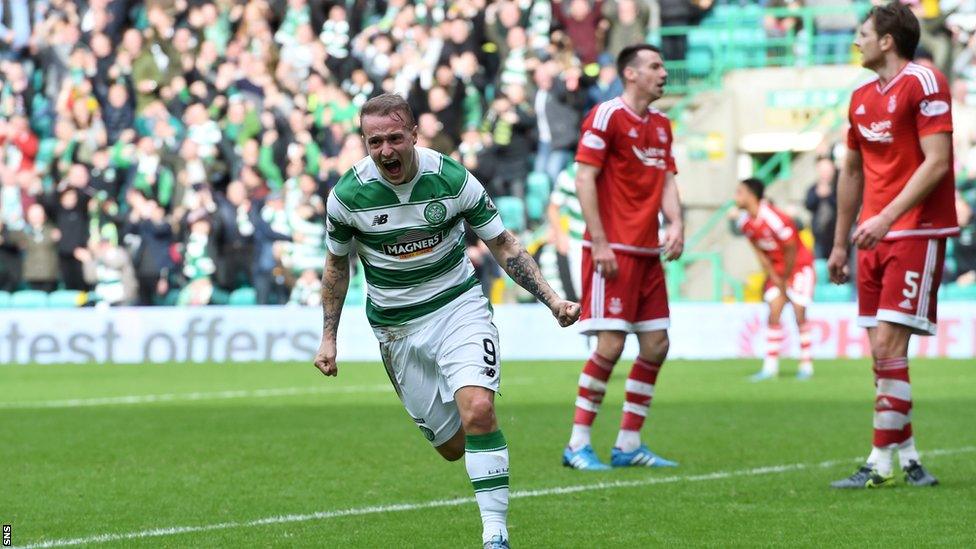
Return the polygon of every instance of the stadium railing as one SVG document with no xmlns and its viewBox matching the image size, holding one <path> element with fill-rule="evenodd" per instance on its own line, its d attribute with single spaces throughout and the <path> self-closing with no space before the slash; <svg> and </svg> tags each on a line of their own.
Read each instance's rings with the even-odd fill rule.
<svg viewBox="0 0 976 549">
<path fill-rule="evenodd" d="M 732 290 L 732 294 L 736 300 L 741 300 L 743 284 L 725 270 L 720 251 L 696 250 L 710 233 L 726 219 L 726 213 L 735 205 L 731 199 L 723 203 L 686 241 L 685 254 L 677 260 L 668 262 L 666 269 L 666 282 L 670 295 L 679 300 L 688 300 L 682 291 L 682 284 L 687 278 L 686 270 L 690 264 L 702 261 L 708 261 L 712 280 L 710 301 L 720 301 L 727 295 L 724 290 L 726 283 Z M 754 172 L 753 176 L 763 181 L 768 186 L 788 174 L 795 154 L 788 150 L 775 153 Z M 823 125 L 827 122 L 826 133 L 835 132 L 845 122 L 844 111 L 847 105 L 843 102 L 831 109 L 827 109 L 810 119 L 801 133 Z M 839 291 L 831 294 L 834 301 L 844 301 L 839 297 L 843 292 Z M 848 86 L 848 92 L 854 88 L 855 82 Z M 821 290 L 826 294 L 828 290 Z"/>
<path fill-rule="evenodd" d="M 716 6 L 699 25 L 662 27 L 646 36 L 649 43 L 660 45 L 665 37 L 683 37 L 687 45 L 685 59 L 665 59 L 665 65 L 669 72 L 668 94 L 687 95 L 702 89 L 714 89 L 720 86 L 724 75 L 730 70 L 782 66 L 806 66 L 818 64 L 833 64 L 850 62 L 852 56 L 851 43 L 856 29 L 851 28 L 849 34 L 839 33 L 817 32 L 815 21 L 818 16 L 831 15 L 851 15 L 853 21 L 860 21 L 870 7 L 870 3 L 859 2 L 851 6 L 834 6 L 764 9 L 757 5 L 738 6 L 724 5 Z M 798 19 L 800 31 L 790 28 L 779 36 L 769 34 L 762 25 L 765 17 Z M 822 51 L 836 51 L 837 43 L 848 48 L 848 55 L 839 57 Z"/>
</svg>

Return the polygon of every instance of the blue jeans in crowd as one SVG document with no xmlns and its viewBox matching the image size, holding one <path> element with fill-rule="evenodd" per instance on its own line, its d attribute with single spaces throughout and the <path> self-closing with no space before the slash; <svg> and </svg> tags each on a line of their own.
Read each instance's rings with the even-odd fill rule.
<svg viewBox="0 0 976 549">
<path fill-rule="evenodd" d="M 541 142 L 540 140 L 534 162 L 534 171 L 544 173 L 548 175 L 550 180 L 550 184 L 554 186 L 557 178 L 559 174 L 573 158 L 573 151 L 564 149 L 552 149 L 551 142 Z"/>
</svg>

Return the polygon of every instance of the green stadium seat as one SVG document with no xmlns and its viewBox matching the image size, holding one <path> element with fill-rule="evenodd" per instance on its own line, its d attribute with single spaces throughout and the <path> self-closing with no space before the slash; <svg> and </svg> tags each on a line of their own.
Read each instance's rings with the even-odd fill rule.
<svg viewBox="0 0 976 549">
<path fill-rule="evenodd" d="M 533 172 L 529 174 L 527 181 L 527 190 L 525 203 L 526 207 L 526 212 L 529 218 L 534 221 L 538 221 L 542 219 L 545 213 L 546 208 L 549 202 L 550 186 L 549 178 L 546 174 L 538 172 Z"/>
<path fill-rule="evenodd" d="M 156 305 L 161 306 L 174 306 L 178 302 L 180 290 L 176 289 L 170 289 L 165 295 L 161 296 L 154 296 L 153 300 Z"/>
<path fill-rule="evenodd" d="M 0 291 L 0 308 L 5 308 L 10 306 L 11 296 L 9 292 L 4 291 Z"/>
<path fill-rule="evenodd" d="M 689 50 L 697 48 L 703 49 L 707 51 L 712 51 L 718 44 L 721 40 L 722 31 L 717 29 L 697 27 L 689 30 L 687 37 Z"/>
<path fill-rule="evenodd" d="M 703 25 L 715 25 L 717 26 L 726 24 L 727 21 L 735 17 L 740 10 L 740 6 L 728 4 L 718 4 L 720 5 L 715 5 L 713 9 L 709 11 L 701 23 Z"/>
<path fill-rule="evenodd" d="M 945 284 L 945 297 L 947 301 L 976 301 L 976 285 L 969 285 L 961 286 L 953 283 L 953 284 Z"/>
<path fill-rule="evenodd" d="M 48 294 L 48 306 L 54 308 L 68 308 L 77 307 L 82 305 L 82 292 L 75 290 L 57 290 Z"/>
<path fill-rule="evenodd" d="M 814 302 L 846 302 L 853 301 L 854 297 L 854 293 L 851 284 L 839 285 L 834 285 L 829 283 L 823 284 L 818 283 L 815 287 L 814 298 Z"/>
<path fill-rule="evenodd" d="M 686 55 L 687 69 L 689 75 L 700 77 L 706 76 L 711 72 L 712 66 L 712 55 L 710 50 L 702 47 L 695 47 L 688 50 Z"/>
<path fill-rule="evenodd" d="M 11 295 L 10 307 L 15 308 L 45 308 L 48 304 L 48 294 L 42 291 L 36 290 L 19 290 Z"/>
<path fill-rule="evenodd" d="M 231 293 L 228 299 L 228 305 L 235 306 L 252 306 L 256 304 L 256 293 L 253 287 L 243 287 L 235 290 Z"/>
<path fill-rule="evenodd" d="M 210 305 L 228 305 L 230 296 L 228 292 L 217 287 L 214 287 L 212 293 L 210 301 Z"/>
<path fill-rule="evenodd" d="M 501 218 L 506 228 L 514 232 L 520 232 L 525 230 L 526 226 L 526 209 L 524 201 L 518 197 L 510 196 L 502 196 L 494 199 L 495 204 Z"/>
</svg>

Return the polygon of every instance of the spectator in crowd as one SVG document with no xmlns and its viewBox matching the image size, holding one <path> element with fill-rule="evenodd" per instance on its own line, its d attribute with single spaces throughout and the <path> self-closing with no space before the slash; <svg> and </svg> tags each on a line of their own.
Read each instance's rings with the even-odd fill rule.
<svg viewBox="0 0 976 549">
<path fill-rule="evenodd" d="M 619 95 L 623 90 L 622 84 L 620 80 L 617 76 L 616 68 L 612 58 L 608 56 L 603 56 L 600 61 L 600 67 L 595 82 L 588 88 L 585 106 L 582 112 L 587 112 L 594 107 Z"/>
<path fill-rule="evenodd" d="M 57 288 L 58 268 L 57 242 L 61 236 L 58 230 L 49 224 L 43 206 L 38 203 L 33 203 L 27 208 L 26 223 L 20 231 L 7 232 L 7 238 L 17 247 L 23 251 L 23 264 L 22 277 L 30 289 L 51 292 Z"/>
<path fill-rule="evenodd" d="M 0 0 L 0 56 L 15 59 L 19 58 L 28 47 L 31 33 L 30 20 L 30 11 L 28 0 Z"/>
<path fill-rule="evenodd" d="M 0 124 L 0 156 L 7 168 L 11 170 L 14 174 L 33 170 L 36 156 L 38 152 L 39 142 L 37 137 L 30 129 L 27 117 L 23 115 L 14 115 L 7 121 Z"/>
<path fill-rule="evenodd" d="M 793 37 L 801 30 L 803 21 L 799 16 L 792 13 L 767 13 L 763 16 L 763 24 L 767 37 L 774 41 L 774 45 L 769 48 L 769 54 L 774 57 L 781 57 L 788 56 L 788 50 L 782 42 L 783 39 Z M 797 9 L 803 6 L 799 0 L 764 0 L 760 3 L 765 7 L 775 9 L 781 9 L 786 8 Z"/>
<path fill-rule="evenodd" d="M 661 25 L 665 30 L 669 27 L 680 27 L 696 25 L 712 7 L 713 0 L 659 0 Z M 687 47 L 687 34 L 683 32 L 676 34 L 669 34 L 662 31 L 662 56 L 665 61 L 680 61 L 686 59 Z"/>
<path fill-rule="evenodd" d="M 643 42 L 647 35 L 650 16 L 649 3 L 644 0 L 606 0 L 603 5 L 603 19 L 599 27 L 606 34 L 606 47 L 603 55 L 615 60 L 621 50 L 628 45 Z"/>
<path fill-rule="evenodd" d="M 108 88 L 107 95 L 102 105 L 102 118 L 105 128 L 107 143 L 116 143 L 123 139 L 123 134 L 130 133 L 134 123 L 135 117 L 134 105 L 130 98 L 127 87 L 121 81 L 113 84 Z"/>
<path fill-rule="evenodd" d="M 52 217 L 61 236 L 58 245 L 60 279 L 67 290 L 87 290 L 88 286 L 83 275 L 79 252 L 87 246 L 89 234 L 89 223 L 87 207 L 89 195 L 82 191 L 87 190 L 87 172 L 80 168 L 76 168 L 71 171 L 76 174 L 73 180 L 71 175 L 59 185 L 57 190 L 45 195 L 44 199 L 47 210 L 52 213 Z"/>
<path fill-rule="evenodd" d="M 450 137 L 443 131 L 443 125 L 433 113 L 428 112 L 420 115 L 417 120 L 418 130 L 418 145 L 433 149 L 443 154 L 449 155 L 456 148 Z"/>
<path fill-rule="evenodd" d="M 552 0 L 553 18 L 569 37 L 580 60 L 584 65 L 595 62 L 599 53 L 597 34 L 601 19 L 603 0 Z"/>
<path fill-rule="evenodd" d="M 807 191 L 805 206 L 811 215 L 811 228 L 814 238 L 814 256 L 819 259 L 827 259 L 833 246 L 834 234 L 837 212 L 836 186 L 837 182 L 837 168 L 830 156 L 826 154 L 817 156 L 816 165 L 816 180 Z"/>
<path fill-rule="evenodd" d="M 491 144 L 488 154 L 493 165 L 492 176 L 486 186 L 494 196 L 510 195 L 524 198 L 525 190 L 525 180 L 529 170 L 532 147 L 532 132 L 536 120 L 531 114 L 526 100 L 524 87 L 520 85 L 511 85 L 493 101 L 485 117 L 483 128 Z"/>
<path fill-rule="evenodd" d="M 290 305 L 313 306 L 321 306 L 321 281 L 317 273 L 314 269 L 306 269 L 296 281 L 292 289 L 288 302 Z"/>
<path fill-rule="evenodd" d="M 91 248 L 76 248 L 75 255 L 82 264 L 86 283 L 94 287 L 88 299 L 95 305 L 103 304 L 111 306 L 128 305 L 135 303 L 137 286 L 132 264 L 128 254 L 117 242 L 117 233 L 113 230 L 104 230 L 97 237 Z"/>
<path fill-rule="evenodd" d="M 523 196 L 530 168 L 554 175 L 564 165 L 563 154 L 578 138 L 578 121 L 595 104 L 620 94 L 620 83 L 610 60 L 623 43 L 642 40 L 653 27 L 698 24 L 713 0 L 486 0 L 326 3 L 303 0 L 213 0 L 132 2 L 128 0 L 0 0 L 0 218 L 6 237 L 0 244 L 0 289 L 17 290 L 24 253 L 8 235 L 27 228 L 27 210 L 39 201 L 62 238 L 56 243 L 59 287 L 87 289 L 75 250 L 89 247 L 89 237 L 115 226 L 137 274 L 137 303 L 158 303 L 190 283 L 183 274 L 180 248 L 189 233 L 188 214 L 202 208 L 209 219 L 208 251 L 216 271 L 196 285 L 198 297 L 220 302 L 220 293 L 253 284 L 261 302 L 285 301 L 292 283 L 311 267 L 321 273 L 321 218 L 313 197 L 324 198 L 340 175 L 366 155 L 356 120 L 359 105 L 385 90 L 396 90 L 417 110 L 421 143 L 460 159 L 495 195 Z M 976 77 L 968 26 L 946 22 L 959 50 L 956 77 L 971 83 Z M 685 59 L 685 32 L 663 36 L 666 61 Z M 818 33 L 830 26 L 818 17 Z M 846 5 L 850 0 L 818 0 Z M 966 101 L 976 96 L 970 83 Z"/>
<path fill-rule="evenodd" d="M 853 8 L 853 0 L 803 0 L 803 6 L 823 9 L 814 15 L 814 62 L 822 64 L 844 64 L 850 61 L 853 38 L 858 22 L 854 14 L 849 11 L 843 11 L 837 8 Z"/>
<path fill-rule="evenodd" d="M 970 181 L 976 180 L 976 104 L 967 104 L 967 81 L 959 79 L 952 83 L 953 147 L 954 158 L 957 175 L 957 186 L 964 186 Z"/>
<path fill-rule="evenodd" d="M 214 288 L 211 277 L 215 273 L 216 268 L 211 249 L 211 224 L 206 209 L 197 209 L 190 212 L 187 217 L 188 233 L 183 244 L 183 266 L 182 273 L 187 282 L 180 292 L 177 303 L 187 305 L 205 305 L 211 302 L 214 294 Z"/>
<path fill-rule="evenodd" d="M 153 305 L 169 291 L 169 276 L 174 266 L 169 247 L 173 244 L 173 231 L 171 225 L 165 220 L 165 211 L 155 199 L 145 197 L 139 190 L 131 189 L 126 193 L 130 211 L 124 231 L 124 240 L 129 244 L 138 282 L 137 303 L 144 306 Z"/>
<path fill-rule="evenodd" d="M 930 14 L 921 0 L 902 0 L 902 4 L 907 4 L 919 20 L 921 34 L 918 47 L 929 53 L 935 66 L 945 74 L 951 74 L 952 40 L 951 34 L 945 24 L 949 11 L 938 10 L 934 15 Z"/>
<path fill-rule="evenodd" d="M 0 218 L 0 291 L 11 292 L 17 289 L 21 280 L 21 251 L 16 241 L 10 238 L 10 233 L 4 224 L 2 218 Z"/>
<path fill-rule="evenodd" d="M 948 279 L 959 285 L 967 286 L 976 283 L 976 216 L 974 216 L 974 204 L 964 199 L 962 195 L 957 191 L 956 196 L 956 210 L 961 232 L 954 242 L 952 259 L 954 264 L 954 269 L 946 274 Z"/>
<path fill-rule="evenodd" d="M 35 92 L 31 85 L 26 69 L 21 62 L 7 60 L 0 54 L 0 72 L 4 76 L 0 85 L 0 118 L 7 119 L 14 116 L 22 116 L 27 117 L 31 114 L 33 99 Z"/>
<path fill-rule="evenodd" d="M 536 89 L 533 105 L 537 124 L 538 146 L 534 162 L 534 171 L 547 174 L 550 182 L 554 182 L 560 173 L 571 160 L 575 151 L 581 110 L 585 98 L 580 92 L 579 82 L 581 75 L 579 69 L 574 67 L 560 78 L 560 68 L 556 62 L 550 61 L 539 66 L 534 72 Z"/>
<path fill-rule="evenodd" d="M 292 242 L 282 196 L 279 191 L 275 191 L 268 195 L 264 204 L 260 204 L 251 209 L 250 219 L 254 229 L 254 251 L 252 267 L 252 280 L 256 293 L 258 304 L 277 304 L 277 294 L 275 286 L 275 268 L 278 264 L 275 255 L 275 242 Z"/>
<path fill-rule="evenodd" d="M 956 80 L 967 83 L 966 89 L 965 104 L 972 106 L 976 105 L 976 28 L 968 33 L 959 33 L 969 37 L 953 62 L 952 74 Z"/>
<path fill-rule="evenodd" d="M 255 229 L 250 216 L 252 204 L 246 193 L 243 183 L 239 181 L 233 181 L 228 185 L 224 194 L 217 196 L 217 210 L 215 216 L 214 236 L 217 252 L 215 259 L 216 263 L 216 282 L 223 289 L 231 291 L 245 285 L 251 285 L 251 266 L 253 262 L 253 238 Z"/>
</svg>

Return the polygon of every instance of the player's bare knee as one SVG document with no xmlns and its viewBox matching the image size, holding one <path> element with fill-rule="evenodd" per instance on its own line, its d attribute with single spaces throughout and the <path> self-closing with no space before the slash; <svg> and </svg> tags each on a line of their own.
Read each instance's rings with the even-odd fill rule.
<svg viewBox="0 0 976 549">
<path fill-rule="evenodd" d="M 620 336 L 612 332 L 611 335 L 601 335 L 598 339 L 596 353 L 611 363 L 616 363 L 619 359 L 623 351 L 626 340 L 626 335 Z"/>
<path fill-rule="evenodd" d="M 894 338 L 888 338 L 880 337 L 876 340 L 872 354 L 876 360 L 899 357 L 905 355 L 901 350 L 901 342 Z"/>
<path fill-rule="evenodd" d="M 464 410 L 461 410 L 461 417 L 465 432 L 475 434 L 481 434 L 488 433 L 494 430 L 495 424 L 495 418 L 493 401 L 486 395 L 474 398 L 469 401 Z"/>
<path fill-rule="evenodd" d="M 668 354 L 670 346 L 670 341 L 666 332 L 662 332 L 663 336 L 655 340 L 652 344 L 650 350 L 655 362 L 660 363 L 664 361 Z"/>
<path fill-rule="evenodd" d="M 909 329 L 905 327 L 888 325 L 880 328 L 876 331 L 875 336 L 871 342 L 872 346 L 872 353 L 876 360 L 880 359 L 900 357 L 906 356 L 910 335 Z"/>
<path fill-rule="evenodd" d="M 660 364 L 666 359 L 669 349 L 670 344 L 668 335 L 666 331 L 645 332 L 638 335 L 639 347 L 639 357 L 650 362 Z"/>
</svg>

